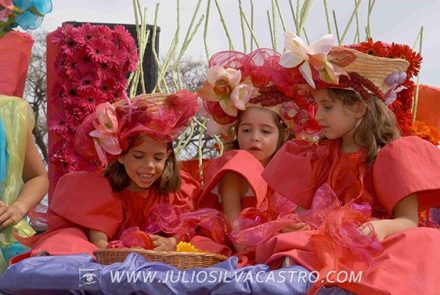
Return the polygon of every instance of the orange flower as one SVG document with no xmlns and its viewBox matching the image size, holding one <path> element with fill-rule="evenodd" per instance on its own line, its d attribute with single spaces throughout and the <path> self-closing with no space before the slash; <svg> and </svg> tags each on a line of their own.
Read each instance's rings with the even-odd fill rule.
<svg viewBox="0 0 440 295">
<path fill-rule="evenodd" d="M 413 125 L 412 128 L 413 133 L 414 131 L 414 135 L 418 136 L 424 139 L 429 141 L 435 145 L 439 145 L 440 143 L 440 133 L 438 129 L 433 126 L 427 125 L 425 122 L 416 120 Z"/>
</svg>

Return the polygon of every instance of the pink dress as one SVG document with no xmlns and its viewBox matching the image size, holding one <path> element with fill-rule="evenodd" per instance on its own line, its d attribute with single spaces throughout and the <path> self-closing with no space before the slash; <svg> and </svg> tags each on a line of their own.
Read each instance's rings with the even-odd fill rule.
<svg viewBox="0 0 440 295">
<path fill-rule="evenodd" d="M 417 137 L 404 137 L 390 143 L 380 150 L 374 163 L 368 165 L 363 161 L 364 153 L 344 154 L 340 153 L 340 145 L 338 141 L 328 141 L 316 146 L 302 141 L 290 141 L 283 146 L 266 168 L 263 177 L 273 189 L 306 209 L 310 208 L 314 194 L 319 187 L 326 183 L 333 189 L 342 204 L 352 201 L 356 203 L 366 202 L 371 205 L 373 218 L 392 218 L 395 205 L 401 200 L 412 194 L 417 194 L 420 211 L 440 204 L 440 149 Z M 373 258 L 373 263 L 366 269 L 358 264 L 356 259 L 347 264 L 337 264 L 337 270 L 363 270 L 361 282 L 340 282 L 334 284 L 358 294 L 433 294 L 437 294 L 440 289 L 440 271 L 438 266 L 440 243 L 440 233 L 438 229 L 419 227 L 391 235 L 382 242 L 383 252 Z M 279 234 L 256 248 L 256 262 L 268 264 L 272 267 L 280 267 L 286 255 L 294 263 L 302 265 L 311 270 L 319 271 L 325 267 L 317 254 L 324 255 L 316 252 L 316 246 L 310 241 L 317 231 L 303 231 Z"/>
<path fill-rule="evenodd" d="M 254 207 L 265 202 L 268 191 L 267 185 L 261 175 L 264 170 L 263 166 L 255 157 L 245 150 L 234 150 L 226 152 L 220 157 L 212 161 L 207 169 L 205 177 L 205 184 L 203 192 L 199 199 L 198 204 L 198 208 L 213 208 L 221 211 L 223 210 L 222 205 L 219 199 L 218 193 L 215 192 L 216 188 L 226 172 L 233 172 L 241 176 L 249 185 L 251 192 L 241 199 L 241 203 L 242 209 L 249 207 Z"/>
<path fill-rule="evenodd" d="M 63 255 L 85 253 L 92 254 L 97 247 L 89 242 L 87 236 L 88 228 L 104 232 L 111 240 L 119 238 L 119 234 L 125 229 L 134 226 L 145 229 L 149 210 L 155 205 L 159 203 L 174 205 L 183 212 L 193 211 L 193 197 L 197 198 L 200 193 L 200 186 L 187 172 L 181 172 L 182 185 L 179 191 L 161 195 L 153 188 L 143 192 L 131 192 L 126 189 L 119 192 L 114 192 L 106 178 L 100 174 L 87 172 L 73 172 L 65 175 L 59 180 L 50 203 L 48 218 L 49 230 L 43 234 L 34 236 L 26 239 L 20 238 L 20 242 L 31 248 L 30 256 L 37 255 L 42 252 L 47 252 L 52 255 Z"/>
</svg>

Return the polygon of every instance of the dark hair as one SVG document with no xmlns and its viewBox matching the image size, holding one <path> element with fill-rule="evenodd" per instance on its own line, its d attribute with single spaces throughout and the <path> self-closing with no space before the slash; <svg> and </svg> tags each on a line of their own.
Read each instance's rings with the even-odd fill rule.
<svg viewBox="0 0 440 295">
<path fill-rule="evenodd" d="M 271 113 L 275 124 L 278 130 L 279 134 L 276 150 L 278 150 L 285 142 L 291 138 L 291 134 L 288 132 L 290 132 L 283 121 L 275 112 L 268 109 Z M 238 115 L 237 119 L 233 127 L 232 133 L 233 133 L 234 138 L 232 141 L 225 143 L 225 149 L 226 151 L 231 150 L 235 150 L 240 149 L 238 141 L 238 129 L 241 122 L 244 111 L 240 111 Z"/>
<path fill-rule="evenodd" d="M 343 105 L 351 106 L 358 102 L 364 103 L 366 107 L 366 111 L 361 120 L 361 122 L 354 132 L 353 139 L 356 144 L 367 149 L 367 161 L 370 162 L 374 161 L 380 148 L 400 137 L 400 131 L 394 114 L 377 96 L 371 95 L 369 96 L 368 100 L 363 99 L 358 93 L 352 90 L 342 89 L 327 89 L 330 99 L 342 101 Z"/>
<path fill-rule="evenodd" d="M 155 182 L 152 186 L 161 194 L 165 194 L 172 191 L 177 191 L 180 189 L 181 181 L 180 172 L 174 152 L 172 142 L 168 142 L 167 145 L 167 150 L 172 152 L 171 153 L 165 162 L 165 166 L 161 176 Z M 114 191 L 121 191 L 129 186 L 131 180 L 126 172 L 125 167 L 118 160 L 114 160 L 105 170 L 104 175 L 109 181 Z M 128 148 L 121 156 L 127 153 L 132 148 L 140 144 L 141 143 L 140 136 L 138 136 L 129 141 Z"/>
</svg>

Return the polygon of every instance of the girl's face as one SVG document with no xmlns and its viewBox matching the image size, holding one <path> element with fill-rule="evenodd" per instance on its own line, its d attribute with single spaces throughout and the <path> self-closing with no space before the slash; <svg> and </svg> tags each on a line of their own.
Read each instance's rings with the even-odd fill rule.
<svg viewBox="0 0 440 295">
<path fill-rule="evenodd" d="M 157 141 L 147 135 L 141 136 L 141 143 L 133 147 L 124 155 L 117 160 L 124 165 L 126 172 L 130 179 L 130 183 L 127 190 L 134 191 L 141 191 L 150 188 L 155 181 L 160 178 L 163 172 L 165 165 L 167 159 L 171 153 L 167 148 L 167 144 Z"/>
<path fill-rule="evenodd" d="M 357 102 L 352 106 L 345 106 L 342 101 L 332 99 L 326 90 L 319 90 L 314 92 L 314 96 L 317 106 L 317 110 L 315 118 L 319 124 L 322 130 L 322 134 L 328 139 L 346 138 L 352 136 L 354 130 L 355 130 L 357 122 L 362 118 L 363 112 L 356 111 L 356 106 Z"/>
<path fill-rule="evenodd" d="M 274 115 L 271 110 L 260 108 L 250 108 L 243 112 L 237 134 L 239 146 L 240 149 L 247 150 L 265 166 L 269 161 L 277 148 L 278 141 L 280 136 L 278 128 L 274 120 Z"/>
</svg>

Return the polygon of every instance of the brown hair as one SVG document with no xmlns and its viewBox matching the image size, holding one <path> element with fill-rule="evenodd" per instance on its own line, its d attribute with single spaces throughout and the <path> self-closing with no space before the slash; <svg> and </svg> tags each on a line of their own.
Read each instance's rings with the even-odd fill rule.
<svg viewBox="0 0 440 295">
<path fill-rule="evenodd" d="M 167 145 L 167 150 L 171 151 L 171 153 L 165 162 L 165 166 L 161 176 L 152 186 L 161 194 L 165 194 L 172 191 L 177 191 L 180 189 L 181 181 L 180 172 L 174 152 L 172 142 L 168 142 Z M 114 160 L 105 170 L 104 175 L 109 181 L 114 191 L 120 191 L 129 186 L 130 182 L 130 178 L 126 172 L 125 168 L 118 160 Z M 129 141 L 127 149 L 121 156 L 126 154 L 130 149 L 140 144 L 141 144 L 140 135 L 130 140 Z"/>
<path fill-rule="evenodd" d="M 273 111 L 271 111 L 272 116 L 279 133 L 279 134 L 276 151 L 277 150 L 288 140 L 292 137 L 289 130 L 288 129 L 285 124 L 279 116 Z M 238 130 L 240 123 L 241 125 L 241 120 L 244 113 L 244 111 L 243 111 L 241 112 L 240 112 L 234 125 L 232 130 L 234 138 L 232 141 L 225 143 L 225 149 L 226 151 L 231 150 L 235 150 L 239 149 L 238 136 Z"/>
<path fill-rule="evenodd" d="M 361 120 L 361 122 L 354 132 L 353 139 L 356 144 L 367 149 L 367 161 L 370 162 L 374 161 L 379 150 L 388 143 L 400 137 L 400 131 L 398 127 L 394 113 L 376 96 L 370 95 L 368 100 L 363 99 L 358 93 L 352 90 L 340 89 L 332 89 L 327 90 L 330 98 L 334 100 L 338 100 L 342 101 L 343 105 L 351 106 L 358 102 L 364 103 L 366 107 L 366 111 Z"/>
</svg>

